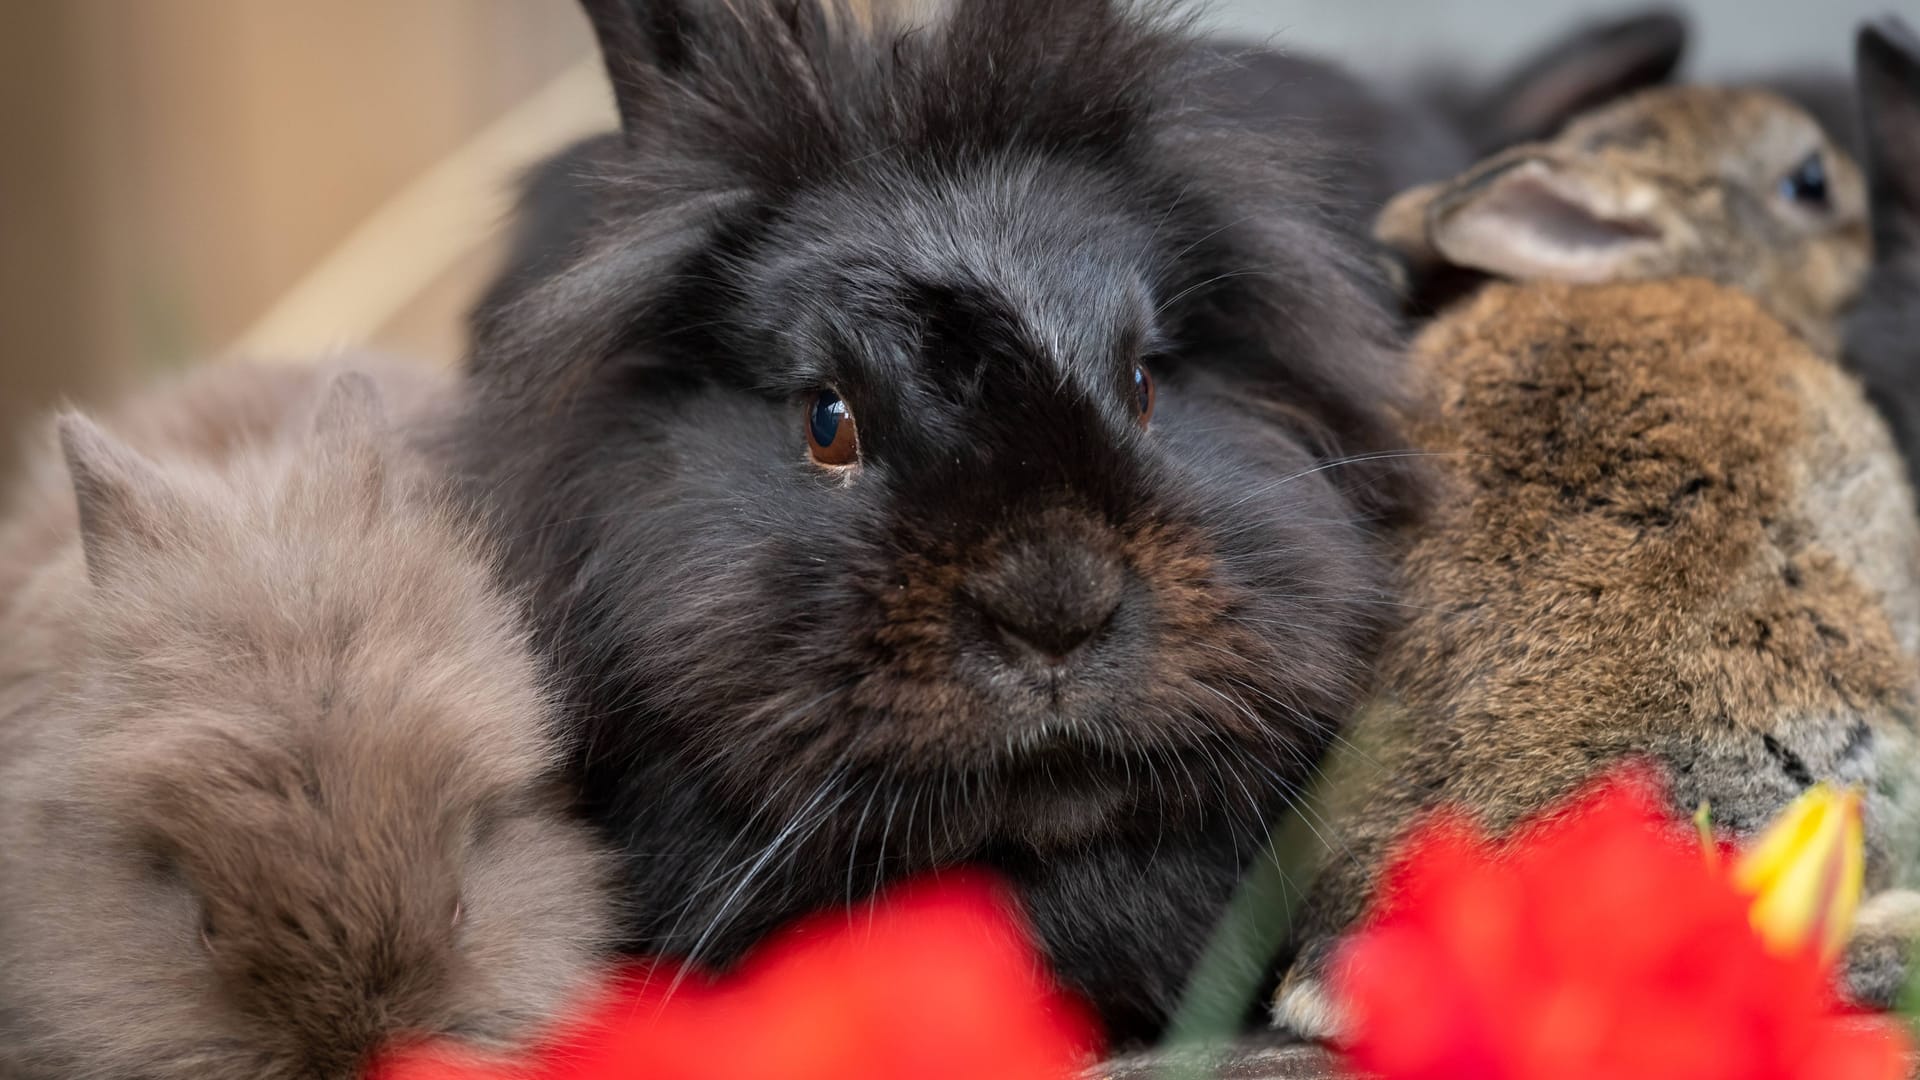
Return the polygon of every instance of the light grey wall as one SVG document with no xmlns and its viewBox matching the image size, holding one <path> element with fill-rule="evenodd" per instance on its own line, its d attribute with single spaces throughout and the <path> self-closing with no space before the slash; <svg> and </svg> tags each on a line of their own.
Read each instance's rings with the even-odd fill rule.
<svg viewBox="0 0 1920 1080">
<path fill-rule="evenodd" d="M 1391 79 L 1397 68 L 1441 53 L 1479 70 L 1493 69 L 1582 19 L 1645 9 L 1649 4 L 1605 0 L 1213 0 L 1213 24 L 1286 47 L 1332 55 L 1375 77 Z M 1689 71 L 1710 76 L 1747 73 L 1782 67 L 1828 66 L 1843 71 L 1850 66 L 1852 33 L 1862 17 L 1898 10 L 1911 20 L 1920 19 L 1920 4 L 1912 0 L 1697 0 L 1677 5 L 1689 11 L 1693 26 Z"/>
</svg>

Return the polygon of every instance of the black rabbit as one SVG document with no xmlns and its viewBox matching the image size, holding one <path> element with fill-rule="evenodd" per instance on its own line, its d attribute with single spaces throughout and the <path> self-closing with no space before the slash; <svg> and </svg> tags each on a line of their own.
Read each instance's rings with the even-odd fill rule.
<svg viewBox="0 0 1920 1080">
<path fill-rule="evenodd" d="M 727 963 L 777 922 L 926 868 L 981 861 L 1012 879 L 1058 971 L 1097 1006 L 1121 1043 L 1158 1028 L 1242 869 L 1359 696 L 1392 608 L 1389 530 L 1418 514 L 1421 477 L 1386 418 L 1400 375 L 1390 322 L 1365 285 L 1364 260 L 1331 233 L 1301 153 L 1179 108 L 1191 42 L 1165 12 L 1114 0 L 960 0 L 938 24 L 910 33 L 811 3 L 595 2 L 587 3 L 616 89 L 624 130 L 577 179 L 596 224 L 477 310 L 469 374 L 476 393 L 441 447 L 495 516 L 573 695 L 585 802 L 624 850 L 632 948 Z"/>
<path fill-rule="evenodd" d="M 1314 164 L 1337 225 L 1364 238 L 1385 201 L 1408 188 L 1463 172 L 1482 153 L 1550 134 L 1578 113 L 1670 78 L 1687 45 L 1687 23 L 1671 10 L 1655 8 L 1578 25 L 1529 54 L 1502 75 L 1488 79 L 1459 72 L 1433 72 L 1402 85 L 1359 75 L 1333 60 L 1278 45 L 1211 37 L 1193 40 L 1184 61 L 1190 67 L 1181 83 L 1183 104 L 1201 113 L 1208 124 L 1239 124 L 1270 138 L 1310 139 L 1321 147 Z M 495 304 L 552 271 L 596 223 L 591 188 L 620 153 L 621 137 L 609 133 L 584 139 L 537 163 L 525 177 L 508 257 L 487 304 Z M 1851 111 L 1852 86 L 1843 85 L 1838 99 Z"/>
</svg>

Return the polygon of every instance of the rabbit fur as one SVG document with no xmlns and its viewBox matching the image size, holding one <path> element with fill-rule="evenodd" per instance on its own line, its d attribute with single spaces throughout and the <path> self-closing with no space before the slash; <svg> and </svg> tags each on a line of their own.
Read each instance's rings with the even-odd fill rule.
<svg viewBox="0 0 1920 1080">
<path fill-rule="evenodd" d="M 1825 353 L 1837 352 L 1840 315 L 1860 291 L 1870 260 L 1866 186 L 1859 167 L 1804 110 L 1767 90 L 1689 85 L 1647 89 L 1574 120 L 1549 142 L 1513 146 L 1449 180 L 1411 189 L 1389 202 L 1376 223 L 1375 236 L 1406 259 L 1419 292 L 1431 278 L 1457 289 L 1445 272 L 1462 270 L 1509 279 L 1602 282 L 1698 275 L 1746 290 Z M 1447 294 L 1423 300 L 1428 308 Z"/>
<path fill-rule="evenodd" d="M 1103 0 L 962 0 L 921 30 L 850 18 L 837 5 L 589 2 L 625 123 L 560 187 L 559 212 L 584 197 L 591 228 L 563 240 L 534 227 L 532 266 L 510 274 L 475 313 L 468 410 L 431 442 L 508 539 L 511 573 L 537 597 L 544 643 L 573 692 L 577 773 L 593 814 L 623 852 L 631 947 L 724 965 L 792 915 L 844 903 L 904 874 L 965 862 L 992 866 L 1014 883 L 1052 964 L 1124 1044 L 1156 1033 L 1248 858 L 1365 687 L 1393 606 L 1387 529 L 1418 514 L 1423 484 L 1386 411 L 1402 389 L 1393 324 L 1307 153 L 1188 106 L 1193 39 L 1164 7 Z M 857 427 L 857 461 L 829 467 L 809 459 L 810 418 L 828 390 Z"/>
<path fill-rule="evenodd" d="M 388 1041 L 442 1035 L 488 1050 L 518 1046 L 591 984 L 613 929 L 604 858 L 589 831 L 566 816 L 551 692 L 512 602 L 497 589 L 487 547 L 385 425 L 373 376 L 331 369 L 220 367 L 137 399 L 105 428 L 75 413 L 59 420 L 60 454 L 47 453 L 26 481 L 6 534 L 7 591 L 0 598 L 0 1075 L 28 1080 L 353 1080 Z M 432 402 L 452 395 L 446 377 L 393 370 L 380 375 L 396 402 Z"/>
<path fill-rule="evenodd" d="M 1824 779 L 1867 787 L 1871 885 L 1884 888 L 1913 860 L 1915 649 L 1920 643 L 1920 523 L 1892 440 L 1855 382 L 1741 294 L 1698 278 L 1608 285 L 1494 284 L 1428 328 L 1413 348 L 1434 389 L 1413 418 L 1413 437 L 1442 456 L 1445 489 L 1431 522 L 1410 539 L 1404 598 L 1410 617 L 1382 659 L 1382 701 L 1355 737 L 1382 765 L 1343 805 L 1327 865 L 1305 903 L 1299 953 L 1279 994 L 1276 1021 L 1302 1035 L 1333 1036 L 1340 1028 L 1321 982 L 1340 935 L 1360 917 L 1396 838 L 1426 811 L 1453 805 L 1498 834 L 1547 807 L 1610 763 L 1645 756 L 1664 772 L 1678 814 L 1709 801 L 1716 822 L 1736 837 L 1753 833 L 1811 782 Z"/>
</svg>

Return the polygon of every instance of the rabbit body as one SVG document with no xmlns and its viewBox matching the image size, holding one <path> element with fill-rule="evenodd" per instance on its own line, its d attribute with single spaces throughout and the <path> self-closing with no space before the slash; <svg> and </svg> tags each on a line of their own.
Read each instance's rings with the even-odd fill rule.
<svg viewBox="0 0 1920 1080">
<path fill-rule="evenodd" d="M 116 422 L 128 442 L 75 415 L 60 422 L 65 462 L 39 461 L 8 528 L 9 589 L 0 601 L 0 1066 L 7 1077 L 103 1080 L 351 1080 L 385 1041 L 441 1034 L 498 1049 L 531 1035 L 589 982 L 610 931 L 601 857 L 587 830 L 565 818 L 549 692 L 511 601 L 496 589 L 485 547 L 384 429 L 372 379 L 313 370 L 222 367 L 135 402 Z M 382 376 L 397 400 L 421 403 L 452 392 L 444 378 L 393 371 Z"/>
<path fill-rule="evenodd" d="M 1152 1037 L 1168 1014 L 1242 869 L 1364 687 L 1393 608 L 1387 528 L 1416 514 L 1422 487 L 1384 408 L 1400 393 L 1396 338 L 1363 257 L 1315 208 L 1327 203 L 1300 148 L 1193 114 L 1180 92 L 1193 41 L 1150 9 L 1109 0 L 964 0 L 918 31 L 839 17 L 836 5 L 631 4 L 590 2 L 625 122 L 532 222 L 592 221 L 573 241 L 527 240 L 528 263 L 476 312 L 471 404 L 440 446 L 508 536 L 512 572 L 534 592 L 581 736 L 575 763 L 592 812 L 624 852 L 632 948 L 727 965 L 782 920 L 857 898 L 903 875 L 968 862 L 1010 878 L 1056 970 L 1097 1007 L 1117 1043 Z"/>
<path fill-rule="evenodd" d="M 1340 934 L 1362 914 L 1394 839 L 1424 811 L 1451 805 L 1498 833 L 1550 805 L 1612 762 L 1644 756 L 1663 770 L 1678 814 L 1709 801 L 1717 823 L 1737 835 L 1753 832 L 1810 783 L 1823 779 L 1866 786 L 1873 884 L 1888 885 L 1904 867 L 1920 765 L 1913 756 L 1917 648 L 1920 644 L 1920 525 L 1893 441 L 1854 381 L 1739 293 L 1700 279 L 1608 285 L 1495 284 L 1427 329 L 1412 348 L 1433 389 L 1408 420 L 1415 440 L 1436 452 L 1445 490 L 1429 523 L 1411 537 L 1406 567 L 1407 621 L 1383 659 L 1383 701 L 1357 740 L 1384 755 L 1382 767 L 1343 808 L 1337 852 L 1309 896 L 1300 954 L 1279 997 L 1279 1021 L 1306 1035 L 1338 1028 L 1317 980 Z"/>
</svg>

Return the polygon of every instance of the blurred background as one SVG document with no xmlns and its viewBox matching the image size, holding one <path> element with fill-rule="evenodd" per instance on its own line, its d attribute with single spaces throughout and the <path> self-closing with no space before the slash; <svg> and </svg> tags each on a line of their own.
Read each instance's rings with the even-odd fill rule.
<svg viewBox="0 0 1920 1080">
<path fill-rule="evenodd" d="M 237 353 L 287 357 L 365 343 L 444 364 L 458 359 L 462 313 L 489 270 L 514 171 L 543 152 L 613 122 L 587 29 L 572 0 L 0 0 L 0 461 L 10 452 L 25 419 L 58 399 L 91 400 L 127 383 L 198 360 Z M 1240 37 L 1334 57 L 1369 77 L 1388 81 L 1437 62 L 1490 72 L 1578 22 L 1647 6 L 1591 0 L 1217 0 L 1211 23 Z M 1711 76 L 1847 67 L 1854 24 L 1891 0 L 1703 0 L 1688 7 L 1695 29 L 1688 70 Z"/>
</svg>

